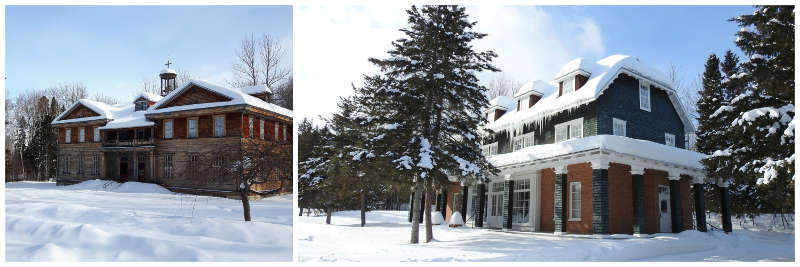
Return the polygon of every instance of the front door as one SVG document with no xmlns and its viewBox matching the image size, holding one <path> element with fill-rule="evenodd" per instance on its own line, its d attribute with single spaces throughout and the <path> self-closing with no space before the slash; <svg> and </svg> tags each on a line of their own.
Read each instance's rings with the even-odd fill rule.
<svg viewBox="0 0 800 267">
<path fill-rule="evenodd" d="M 128 169 L 129 165 L 128 156 L 124 155 L 120 157 L 119 172 L 120 178 L 120 182 L 127 182 L 129 178 L 129 173 Z"/>
<path fill-rule="evenodd" d="M 488 201 L 488 212 L 487 216 L 486 223 L 489 228 L 501 228 L 502 226 L 503 191 L 504 184 L 501 182 L 497 183 L 491 183 Z"/>
<path fill-rule="evenodd" d="M 141 153 L 137 155 L 137 170 L 136 174 L 138 182 L 139 181 L 144 181 L 145 179 L 147 156 L 145 153 Z"/>
<path fill-rule="evenodd" d="M 669 187 L 664 185 L 658 185 L 659 199 L 659 203 L 660 225 L 660 232 L 672 232 L 671 223 L 670 191 Z"/>
</svg>

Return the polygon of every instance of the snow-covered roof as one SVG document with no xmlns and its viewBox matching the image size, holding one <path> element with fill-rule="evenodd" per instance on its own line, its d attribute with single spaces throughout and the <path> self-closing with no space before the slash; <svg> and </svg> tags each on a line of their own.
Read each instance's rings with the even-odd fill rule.
<svg viewBox="0 0 800 267">
<path fill-rule="evenodd" d="M 111 111 L 112 108 L 113 107 L 105 103 L 91 100 L 87 99 L 79 99 L 78 101 L 57 116 L 50 124 L 62 124 L 78 122 L 90 121 L 102 119 L 113 119 L 113 115 Z M 85 117 L 72 119 L 60 120 L 80 105 L 82 105 L 99 114 L 98 116 Z"/>
<path fill-rule="evenodd" d="M 167 68 L 163 69 L 160 73 L 161 74 L 176 74 L 177 76 L 177 71 L 173 69 L 169 68 Z"/>
<path fill-rule="evenodd" d="M 247 94 L 257 94 L 268 93 L 272 93 L 271 89 L 268 86 L 264 85 L 254 85 L 256 86 L 251 86 L 239 88 L 235 88 Z"/>
<path fill-rule="evenodd" d="M 102 130 L 107 129 L 118 129 L 122 128 L 143 127 L 151 126 L 155 125 L 153 121 L 149 121 L 144 117 L 145 111 L 143 110 L 139 111 L 135 111 L 135 104 L 125 104 L 123 105 L 117 105 L 113 106 L 112 114 L 114 119 L 110 121 L 104 126 L 98 128 Z"/>
<path fill-rule="evenodd" d="M 589 73 L 587 74 L 592 74 L 591 70 L 594 69 L 595 63 L 585 58 L 577 58 L 570 61 L 564 65 L 562 67 L 556 75 L 555 74 L 554 80 L 558 80 L 563 77 L 567 75 L 576 71 L 583 71 Z"/>
<path fill-rule="evenodd" d="M 164 98 L 162 96 L 146 92 L 141 92 L 141 93 L 137 95 L 134 99 L 135 100 L 136 99 L 143 98 L 153 102 L 156 102 Z"/>
<path fill-rule="evenodd" d="M 700 161 L 708 155 L 688 150 L 644 140 L 635 139 L 626 137 L 609 135 L 598 135 L 550 144 L 539 145 L 527 147 L 511 153 L 500 154 L 489 157 L 488 161 L 494 165 L 500 167 L 521 163 L 551 158 L 557 156 L 596 149 L 600 149 L 606 151 L 611 151 L 641 158 L 670 163 L 693 169 L 699 170 L 704 168 Z"/>
<path fill-rule="evenodd" d="M 506 110 L 506 111 L 515 109 L 517 104 L 515 100 L 513 98 L 506 96 L 498 96 L 493 99 L 489 101 L 489 106 L 487 110 L 489 110 L 495 108 Z"/>
<path fill-rule="evenodd" d="M 579 90 L 558 96 L 558 90 L 553 90 L 545 95 L 532 107 L 518 111 L 513 110 L 505 114 L 497 120 L 484 126 L 495 131 L 506 129 L 522 129 L 522 125 L 534 122 L 541 126 L 550 117 L 562 111 L 576 108 L 596 100 L 619 74 L 624 73 L 640 79 L 648 80 L 655 86 L 667 92 L 673 105 L 681 118 L 687 132 L 694 132 L 694 126 L 688 118 L 684 109 L 677 97 L 670 81 L 663 73 L 642 62 L 636 57 L 624 55 L 613 55 L 595 62 L 591 62 L 582 58 L 571 61 L 558 73 L 563 76 L 579 69 L 591 74 L 588 80 Z"/>
<path fill-rule="evenodd" d="M 541 96 L 549 94 L 555 91 L 556 87 L 551 84 L 541 80 L 536 80 L 534 81 L 530 81 L 522 85 L 517 91 L 514 96 L 514 98 L 521 97 L 528 94 L 535 94 Z"/>
<path fill-rule="evenodd" d="M 178 89 L 173 91 L 161 100 L 150 107 L 145 114 L 156 114 L 187 110 L 217 107 L 246 104 L 255 107 L 289 117 L 293 117 L 293 111 L 267 102 L 261 99 L 252 96 L 237 88 L 230 88 L 214 84 L 206 81 L 196 79 L 192 79 Z M 162 108 L 159 107 L 169 102 L 182 92 L 191 87 L 192 84 L 225 96 L 231 99 L 230 101 L 216 102 L 185 105 Z"/>
</svg>

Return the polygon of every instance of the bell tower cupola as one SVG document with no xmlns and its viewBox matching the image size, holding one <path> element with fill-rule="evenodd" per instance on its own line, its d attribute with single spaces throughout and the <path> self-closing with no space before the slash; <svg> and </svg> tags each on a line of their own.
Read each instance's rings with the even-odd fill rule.
<svg viewBox="0 0 800 267">
<path fill-rule="evenodd" d="M 162 70 L 160 74 L 159 73 L 161 84 L 161 96 L 165 96 L 175 89 L 177 88 L 176 82 L 177 72 L 173 69 L 170 68 L 171 62 L 168 60 L 166 64 L 165 63 L 166 68 Z"/>
</svg>

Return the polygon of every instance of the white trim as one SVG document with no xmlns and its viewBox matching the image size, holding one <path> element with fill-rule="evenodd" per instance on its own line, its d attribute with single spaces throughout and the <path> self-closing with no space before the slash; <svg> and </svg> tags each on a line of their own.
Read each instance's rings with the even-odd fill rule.
<svg viewBox="0 0 800 267">
<path fill-rule="evenodd" d="M 627 122 L 624 120 L 616 118 L 613 118 L 612 123 L 612 133 L 613 135 L 622 136 L 626 136 L 626 126 Z M 619 125 L 619 130 L 622 132 L 618 132 L 618 127 Z"/>
<path fill-rule="evenodd" d="M 556 143 L 568 140 L 580 138 L 584 137 L 584 133 L 583 116 L 572 120 L 557 124 L 554 126 L 555 134 L 555 141 Z M 566 129 L 566 134 L 565 139 L 558 139 L 558 133 L 559 129 Z M 572 129 L 580 129 L 580 136 L 572 136 L 576 132 Z"/>
<path fill-rule="evenodd" d="M 569 190 L 568 194 L 569 198 L 568 203 L 568 217 L 569 217 L 568 221 L 582 221 L 582 182 L 570 182 L 568 186 Z M 575 199 L 573 196 L 573 185 L 577 185 L 577 192 L 579 197 L 577 198 L 579 202 L 577 206 L 577 217 L 573 217 L 573 206 Z"/>
<path fill-rule="evenodd" d="M 674 147 L 676 146 L 676 136 L 673 134 L 665 132 L 665 145 L 671 146 Z"/>
<path fill-rule="evenodd" d="M 651 94 L 650 83 L 644 80 L 640 79 L 639 82 L 638 86 L 638 90 L 639 108 L 646 111 L 650 112 L 651 110 L 652 101 L 651 98 Z M 643 97 L 646 97 L 646 102 L 644 102 L 643 101 Z M 647 92 L 644 95 L 643 92 Z M 646 103 L 646 107 L 644 104 Z M 645 90 L 642 89 L 645 88 Z"/>
</svg>

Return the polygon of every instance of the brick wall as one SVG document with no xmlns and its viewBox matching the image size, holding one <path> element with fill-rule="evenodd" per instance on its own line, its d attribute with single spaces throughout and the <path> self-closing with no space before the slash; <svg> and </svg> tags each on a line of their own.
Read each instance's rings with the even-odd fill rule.
<svg viewBox="0 0 800 267">
<path fill-rule="evenodd" d="M 611 163 L 608 170 L 609 194 L 609 225 L 611 234 L 632 234 L 633 226 L 633 213 L 632 176 L 630 173 L 630 166 L 621 164 Z"/>
<path fill-rule="evenodd" d="M 567 166 L 567 198 L 568 204 L 571 200 L 571 195 L 569 188 L 571 182 L 581 182 L 581 221 L 570 221 L 569 214 L 567 217 L 567 233 L 593 234 L 593 228 L 592 226 L 593 216 L 592 170 L 590 163 L 583 163 L 581 164 L 575 164 Z M 567 209 L 567 215 L 570 212 Z M 569 205 L 566 206 L 569 209 Z"/>
<path fill-rule="evenodd" d="M 462 187 L 461 189 L 460 183 L 456 183 L 450 182 L 447 186 L 447 205 L 445 219 L 446 223 L 449 223 L 451 216 L 454 211 L 453 209 L 454 199 L 454 194 L 457 193 L 461 193 L 462 191 Z"/>
<path fill-rule="evenodd" d="M 651 234 L 660 232 L 660 218 L 658 198 L 658 185 L 663 185 L 667 186 L 669 185 L 666 172 L 648 169 L 646 169 L 644 176 L 644 195 L 645 201 L 644 205 L 645 211 L 645 215 L 646 233 Z"/>
<path fill-rule="evenodd" d="M 552 232 L 555 230 L 554 221 L 554 202 L 555 174 L 554 169 L 550 168 L 551 169 L 544 169 L 540 170 L 541 174 L 541 182 L 540 217 L 540 231 L 545 232 Z"/>
</svg>

